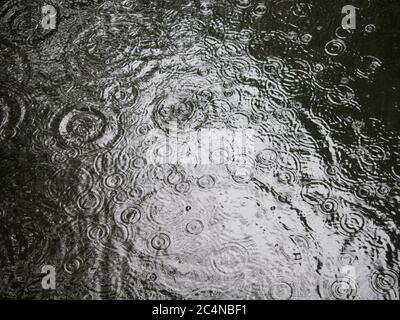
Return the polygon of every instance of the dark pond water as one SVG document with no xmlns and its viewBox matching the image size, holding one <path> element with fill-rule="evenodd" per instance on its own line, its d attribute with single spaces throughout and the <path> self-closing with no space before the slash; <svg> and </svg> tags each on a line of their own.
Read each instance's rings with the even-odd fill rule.
<svg viewBox="0 0 400 320">
<path fill-rule="evenodd" d="M 0 19 L 0 298 L 67 299 L 399 299 L 400 199 L 399 117 L 400 43 L 398 1 L 244 0 L 150 1 L 16 0 L 1 2 Z M 341 26 L 343 5 L 356 5 L 356 30 L 344 30 Z M 42 7 L 47 4 L 57 9 L 55 29 L 43 27 Z M 55 290 L 43 289 L 43 266 L 54 267 Z M 198 152 L 201 134 L 208 136 L 214 147 Z"/>
</svg>

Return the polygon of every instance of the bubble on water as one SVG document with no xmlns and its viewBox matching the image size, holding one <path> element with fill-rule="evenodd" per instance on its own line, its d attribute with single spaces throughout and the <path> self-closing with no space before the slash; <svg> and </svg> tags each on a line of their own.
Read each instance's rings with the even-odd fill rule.
<svg viewBox="0 0 400 320">
<path fill-rule="evenodd" d="M 277 163 L 278 158 L 278 154 L 274 149 L 270 149 L 269 148 L 262 150 L 256 155 L 256 159 L 257 165 L 261 167 L 262 168 L 270 168 L 274 167 Z"/>
<path fill-rule="evenodd" d="M 363 184 L 359 186 L 358 187 L 355 191 L 355 195 L 361 199 L 369 200 L 367 199 L 369 199 L 375 195 L 375 190 L 373 186 L 371 185 L 365 184 Z"/>
<path fill-rule="evenodd" d="M 210 107 L 210 120 L 216 120 L 220 121 L 221 119 L 225 119 L 229 115 L 231 110 L 232 110 L 232 106 L 229 101 L 222 99 L 214 99 L 211 104 Z"/>
<path fill-rule="evenodd" d="M 205 189 L 209 189 L 213 188 L 216 182 L 216 180 L 214 176 L 210 175 L 206 175 L 199 177 L 197 180 L 197 184 L 200 188 Z"/>
<path fill-rule="evenodd" d="M 72 258 L 65 263 L 64 264 L 64 269 L 68 274 L 72 274 L 76 272 L 80 269 L 82 262 L 80 258 Z"/>
<path fill-rule="evenodd" d="M 339 203 L 334 199 L 326 199 L 320 206 L 321 209 L 324 214 L 333 214 L 337 212 L 339 205 Z"/>
<path fill-rule="evenodd" d="M 245 9 L 243 8 L 245 8 L 249 7 L 251 4 L 251 0 L 236 0 L 235 2 L 237 7 Z"/>
<path fill-rule="evenodd" d="M 141 157 L 137 157 L 131 160 L 131 164 L 134 168 L 138 169 L 142 169 L 146 167 L 147 163 L 147 160 L 145 158 Z"/>
<path fill-rule="evenodd" d="M 287 184 L 291 184 L 295 182 L 296 180 L 296 175 L 293 171 L 289 171 L 288 170 L 284 171 L 281 171 L 277 172 L 277 179 L 280 183 Z"/>
<path fill-rule="evenodd" d="M 347 49 L 346 43 L 343 41 L 339 39 L 334 39 L 330 41 L 325 45 L 325 52 L 330 56 L 338 56 L 344 53 Z"/>
<path fill-rule="evenodd" d="M 134 13 L 130 12 L 125 15 L 117 13 L 111 13 L 104 10 L 95 15 L 83 22 L 79 23 L 70 30 L 70 34 L 73 35 L 69 42 L 66 50 L 67 56 L 66 62 L 69 66 L 70 70 L 84 77 L 105 77 L 109 76 L 120 77 L 142 74 L 144 65 L 140 62 L 147 57 L 157 56 L 157 50 L 150 50 L 155 46 L 155 41 L 158 37 L 156 29 L 150 30 L 144 25 L 140 23 L 140 18 L 135 20 Z M 127 20 L 127 15 L 132 17 Z"/>
<path fill-rule="evenodd" d="M 303 43 L 308 44 L 312 39 L 312 35 L 307 33 L 301 36 L 301 40 Z"/>
<path fill-rule="evenodd" d="M 121 223 L 127 225 L 132 225 L 137 223 L 141 218 L 142 214 L 142 210 L 139 206 L 135 205 L 132 205 L 128 203 L 125 203 L 115 211 L 115 219 L 117 223 Z"/>
<path fill-rule="evenodd" d="M 258 4 L 252 9 L 253 14 L 257 17 L 262 17 L 267 11 L 267 7 L 265 3 L 261 2 L 260 3 L 256 3 Z"/>
<path fill-rule="evenodd" d="M 356 298 L 358 290 L 358 286 L 357 282 L 353 279 L 348 277 L 344 278 L 342 278 L 337 280 L 330 284 L 330 291 L 332 298 L 339 300 L 351 300 L 355 298 Z"/>
<path fill-rule="evenodd" d="M 98 87 L 102 88 L 101 97 L 105 100 L 107 105 L 118 105 L 122 108 L 129 108 L 130 113 L 135 109 L 137 100 L 140 100 L 140 91 L 132 80 L 124 81 L 125 82 L 120 81 L 110 82 L 107 78 L 107 82 L 104 80 L 97 85 Z"/>
<path fill-rule="evenodd" d="M 349 38 L 354 32 L 354 30 L 350 29 L 345 29 L 341 26 L 337 28 L 335 32 L 336 37 L 342 40 Z"/>
<path fill-rule="evenodd" d="M 376 26 L 373 24 L 369 24 L 364 27 L 365 32 L 370 33 L 375 32 L 376 30 Z"/>
<path fill-rule="evenodd" d="M 97 242 L 102 242 L 104 241 L 109 237 L 110 233 L 110 229 L 108 225 L 102 224 L 91 224 L 87 229 L 87 236 L 89 240 Z"/>
<path fill-rule="evenodd" d="M 104 177 L 103 179 L 103 183 L 104 187 L 111 190 L 124 187 L 127 183 L 127 176 L 121 173 L 115 173 Z"/>
<path fill-rule="evenodd" d="M 344 214 L 340 219 L 340 231 L 341 231 L 348 235 L 353 235 L 361 231 L 363 228 L 365 224 L 365 218 L 360 214 L 356 213 L 352 213 Z"/>
<path fill-rule="evenodd" d="M 327 94 L 328 100 L 333 104 L 338 106 L 342 106 L 351 103 L 355 95 L 353 89 L 346 85 L 337 85 L 339 86 L 335 86 L 335 90 L 332 91 Z"/>
<path fill-rule="evenodd" d="M 183 181 L 175 185 L 175 191 L 176 191 L 180 194 L 186 194 L 190 193 L 191 189 L 192 189 L 192 185 L 191 183 L 187 181 Z"/>
<path fill-rule="evenodd" d="M 296 16 L 302 18 L 304 18 L 310 15 L 311 14 L 312 6 L 313 5 L 301 2 L 293 5 L 293 6 L 291 9 L 292 13 Z"/>
</svg>

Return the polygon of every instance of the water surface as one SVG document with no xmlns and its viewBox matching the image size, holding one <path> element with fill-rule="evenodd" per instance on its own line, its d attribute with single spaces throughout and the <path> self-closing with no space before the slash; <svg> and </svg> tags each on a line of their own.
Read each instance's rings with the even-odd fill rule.
<svg viewBox="0 0 400 320">
<path fill-rule="evenodd" d="M 400 193 L 399 122 L 399 32 L 397 19 L 400 7 L 397 1 L 235 0 L 162 1 L 12 0 L 0 5 L 0 298 L 68 299 L 399 299 L 399 211 Z M 253 152 L 231 152 L 229 141 L 211 154 L 206 165 L 184 134 L 214 130 L 223 132 L 254 131 Z M 178 145 L 189 161 L 154 162 L 148 154 L 166 152 L 163 138 L 173 136 L 172 124 L 178 131 Z M 341 28 L 342 6 L 350 4 L 357 7 L 357 28 L 352 31 Z M 52 4 L 57 10 L 56 30 L 44 30 L 41 23 L 43 4 Z M 43 264 L 56 267 L 56 290 L 44 290 L 41 285 Z"/>
</svg>

